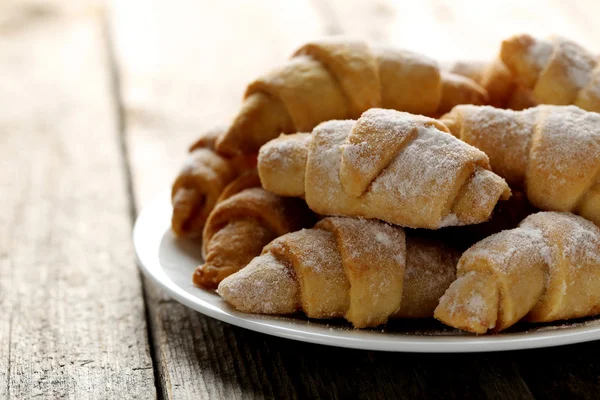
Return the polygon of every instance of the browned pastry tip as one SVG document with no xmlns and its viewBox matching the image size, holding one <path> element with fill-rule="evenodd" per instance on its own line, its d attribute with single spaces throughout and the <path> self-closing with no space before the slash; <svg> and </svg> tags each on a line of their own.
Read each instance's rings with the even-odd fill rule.
<svg viewBox="0 0 600 400">
<path fill-rule="evenodd" d="M 262 189 L 256 171 L 252 171 L 242 175 L 232 182 L 222 193 L 220 200 L 209 216 L 203 232 L 203 253 L 205 262 L 195 270 L 192 281 L 197 285 L 205 288 L 214 289 L 226 277 L 246 266 L 252 258 L 259 254 L 265 245 L 280 235 L 312 225 L 314 217 L 302 200 L 277 196 Z"/>
<path fill-rule="evenodd" d="M 205 222 L 214 206 L 218 202 L 221 192 L 235 177 L 248 171 L 256 168 L 256 154 L 248 154 L 240 156 L 231 157 L 218 153 L 214 148 L 218 137 L 229 128 L 225 126 L 218 126 L 204 132 L 190 147 L 187 157 L 172 187 L 172 203 L 173 207 L 172 222 L 172 229 L 177 236 L 193 237 L 200 236 Z"/>
<path fill-rule="evenodd" d="M 435 311 L 435 317 L 450 326 L 476 333 L 497 332 L 508 328 L 523 319 L 534 322 L 547 322 L 596 315 L 600 312 L 600 229 L 590 221 L 570 213 L 558 212 L 541 212 L 529 216 L 514 229 L 502 231 L 482 240 L 463 253 L 457 268 L 457 279 L 450 286 L 442 297 Z"/>
</svg>

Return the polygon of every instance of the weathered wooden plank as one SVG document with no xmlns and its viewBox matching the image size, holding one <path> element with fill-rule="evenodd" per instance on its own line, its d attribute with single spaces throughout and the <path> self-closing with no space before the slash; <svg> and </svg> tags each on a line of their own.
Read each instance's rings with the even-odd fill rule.
<svg viewBox="0 0 600 400">
<path fill-rule="evenodd" d="M 600 356 L 600 341 L 548 349 L 539 349 L 515 354 L 516 365 L 531 391 L 537 398 L 554 399 L 597 399 L 600 392 L 600 366 L 597 361 Z"/>
<path fill-rule="evenodd" d="M 296 47 L 309 38 L 322 35 L 323 29 L 315 11 L 308 2 L 282 2 L 275 0 L 256 2 L 199 2 L 191 0 L 155 1 L 150 5 L 144 1 L 115 1 L 111 2 L 110 22 L 121 84 L 126 131 L 126 143 L 131 167 L 136 203 L 142 204 L 171 183 L 189 145 L 201 131 L 232 116 L 240 105 L 245 85 L 269 67 L 285 61 Z M 234 368 L 234 361 L 241 357 L 230 349 L 232 340 L 241 330 L 208 319 L 170 300 L 148 282 L 147 295 L 162 393 L 165 398 L 193 398 L 206 397 L 237 398 L 248 393 L 245 385 L 252 384 L 249 366 L 243 364 Z M 248 351 L 250 344 L 242 344 L 242 351 Z"/>
<path fill-rule="evenodd" d="M 0 4 L 0 198 L 2 202 L 0 246 L 0 398 L 156 398 L 153 371 L 149 350 L 140 276 L 136 270 L 130 239 L 130 222 L 118 141 L 117 123 L 99 7 L 86 2 L 57 1 L 53 2 L 11 1 Z"/>
</svg>

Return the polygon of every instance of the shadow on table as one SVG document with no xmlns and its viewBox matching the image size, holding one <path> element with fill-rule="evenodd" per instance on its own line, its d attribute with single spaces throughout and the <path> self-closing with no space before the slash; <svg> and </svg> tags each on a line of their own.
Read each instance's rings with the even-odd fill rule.
<svg viewBox="0 0 600 400">
<path fill-rule="evenodd" d="M 527 398 L 595 398 L 600 392 L 600 365 L 597 361 L 600 354 L 600 342 L 534 350 L 471 354 L 420 354 L 375 352 L 331 347 L 305 343 L 269 336 L 239 328 L 193 313 L 196 323 L 194 349 L 202 370 L 209 369 L 227 386 L 240 387 L 245 394 L 279 398 L 457 398 L 496 398 L 500 399 Z"/>
</svg>

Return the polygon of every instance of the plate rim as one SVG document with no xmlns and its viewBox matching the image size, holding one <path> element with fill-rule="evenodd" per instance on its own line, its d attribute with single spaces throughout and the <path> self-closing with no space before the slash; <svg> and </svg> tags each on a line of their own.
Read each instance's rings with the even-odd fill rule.
<svg viewBox="0 0 600 400">
<path fill-rule="evenodd" d="M 343 330 L 329 329 L 327 334 L 286 327 L 271 323 L 268 317 L 262 316 L 261 320 L 252 318 L 252 314 L 246 314 L 232 310 L 227 310 L 217 307 L 186 291 L 172 280 L 161 266 L 158 254 L 159 247 L 148 246 L 148 242 L 153 240 L 159 244 L 166 230 L 170 228 L 170 212 L 165 214 L 164 209 L 171 210 L 169 190 L 163 190 L 148 202 L 137 216 L 132 233 L 133 244 L 138 266 L 144 275 L 176 301 L 209 317 L 246 329 L 273 336 L 310 343 L 346 348 L 377 351 L 423 353 L 469 353 L 520 350 L 558 346 L 586 342 L 600 339 L 600 326 L 578 326 L 552 330 L 533 332 L 522 332 L 488 335 L 463 335 L 459 336 L 431 335 L 394 335 L 387 338 L 368 339 L 351 337 L 348 333 L 354 330 Z"/>
</svg>

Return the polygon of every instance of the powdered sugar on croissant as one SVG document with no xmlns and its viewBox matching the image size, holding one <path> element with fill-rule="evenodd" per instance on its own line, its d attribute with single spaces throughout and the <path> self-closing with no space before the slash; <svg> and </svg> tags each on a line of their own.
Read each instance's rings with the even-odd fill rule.
<svg viewBox="0 0 600 400">
<path fill-rule="evenodd" d="M 527 217 L 516 229 L 508 230 L 493 235 L 476 244 L 463 254 L 457 268 L 458 278 L 445 293 L 435 311 L 435 317 L 451 326 L 477 333 L 484 333 L 490 330 L 498 331 L 508 328 L 523 318 L 537 323 L 595 315 L 600 313 L 600 229 L 589 221 L 569 213 L 541 212 Z"/>
<path fill-rule="evenodd" d="M 431 240 L 407 238 L 402 228 L 391 226 L 380 221 L 374 221 L 335 217 L 322 220 L 313 228 L 291 233 L 276 239 L 264 248 L 262 255 L 253 259 L 247 267 L 226 279 L 219 285 L 218 292 L 226 301 L 241 311 L 266 314 L 289 314 L 301 310 L 312 318 L 345 318 L 358 328 L 381 325 L 390 318 L 407 317 L 431 317 L 438 299 L 454 278 L 457 253 Z"/>
<path fill-rule="evenodd" d="M 586 110 L 600 112 L 600 63 L 598 57 L 574 42 L 558 36 L 542 39 L 523 34 L 511 37 L 503 42 L 500 55 L 503 61 L 513 74 L 520 82 L 533 90 L 533 98 L 537 103 L 544 104 L 567 105 L 571 104 L 576 105 Z"/>
<path fill-rule="evenodd" d="M 564 211 L 573 212 L 600 224 L 600 114 L 586 111 L 574 106 L 556 106 L 542 105 L 519 112 L 497 109 L 485 106 L 460 105 L 440 119 L 456 137 L 482 150 L 489 156 L 492 169 L 507 180 L 511 186 L 524 188 L 530 203 L 543 210 Z"/>
<path fill-rule="evenodd" d="M 264 188 L 278 194 L 304 196 L 310 208 L 319 214 L 354 216 L 379 219 L 402 226 L 434 229 L 443 226 L 472 224 L 488 220 L 498 200 L 508 198 L 510 191 L 505 181 L 490 171 L 488 158 L 483 152 L 449 135 L 445 126 L 434 119 L 391 110 L 371 109 L 363 114 L 358 120 L 332 121 L 320 124 L 311 135 L 302 134 L 279 138 L 263 146 L 259 154 L 259 174 Z M 305 161 L 305 170 L 298 167 Z M 283 151 L 290 157 L 280 157 Z"/>
</svg>

